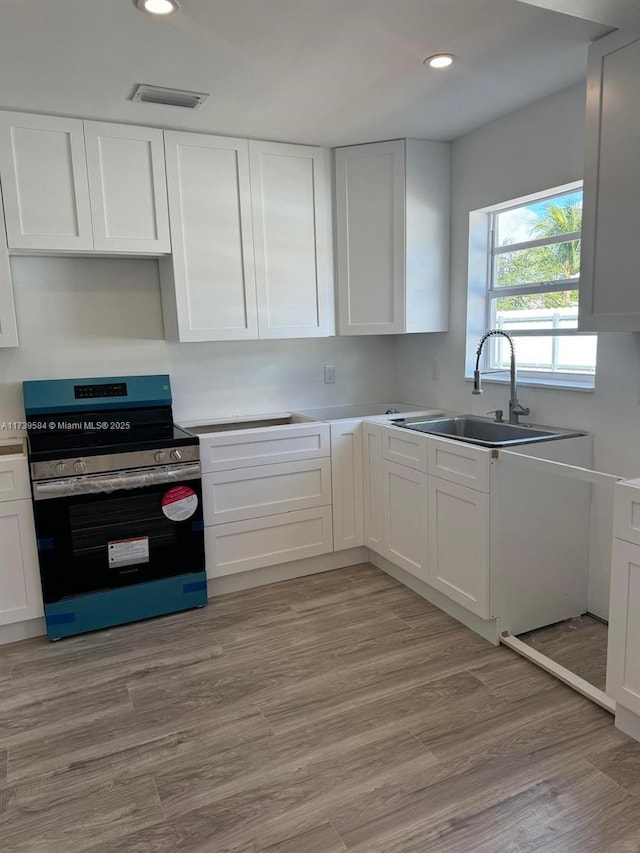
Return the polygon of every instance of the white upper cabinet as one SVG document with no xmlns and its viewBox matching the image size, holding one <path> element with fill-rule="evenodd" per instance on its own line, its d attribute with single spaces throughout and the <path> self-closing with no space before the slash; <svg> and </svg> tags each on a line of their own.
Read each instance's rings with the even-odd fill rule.
<svg viewBox="0 0 640 853">
<path fill-rule="evenodd" d="M 640 260 L 636 248 L 640 234 L 638 211 L 640 203 L 640 115 L 638 89 L 640 78 L 640 37 L 618 32 L 594 42 L 590 49 L 588 77 L 586 147 L 579 326 L 586 330 L 611 331 L 640 331 Z"/>
<path fill-rule="evenodd" d="M 173 255 L 161 262 L 165 321 L 167 327 L 173 318 L 177 318 L 177 327 L 174 331 L 180 341 L 198 341 L 254 339 L 258 336 L 248 151 L 248 143 L 244 140 L 189 133 L 165 132 L 165 146 L 168 192 Z"/>
<path fill-rule="evenodd" d="M 182 341 L 195 341 L 326 336 L 332 333 L 331 256 L 329 237 L 329 191 L 325 165 L 326 151 L 304 146 L 253 142 L 194 133 L 165 132 L 165 146 L 171 234 L 173 255 L 161 263 L 165 317 L 168 332 Z"/>
<path fill-rule="evenodd" d="M 450 144 L 415 140 L 396 140 L 336 149 L 336 215 L 339 335 L 362 335 L 446 331 L 448 327 L 450 228 Z"/>
<path fill-rule="evenodd" d="M 325 336 L 333 333 L 333 316 L 331 258 L 329 239 L 330 193 L 326 150 L 314 147 L 251 141 L 249 146 L 259 332 L 260 338 L 291 338 Z"/>
<path fill-rule="evenodd" d="M 6 235 L 1 192 L 0 195 L 0 347 L 13 347 L 18 346 L 18 338 L 15 307 L 14 302 L 10 264 L 6 241 Z"/>
<path fill-rule="evenodd" d="M 6 112 L 0 112 L 0 175 L 2 182 L 8 242 L 9 249 L 73 250 L 93 250 L 93 243 L 87 172 L 82 121 L 74 119 Z"/>
<path fill-rule="evenodd" d="M 0 116 L 0 175 L 2 179 L 9 250 L 20 250 L 137 253 L 163 254 L 170 251 L 162 130 L 47 116 L 2 112 Z"/>
<path fill-rule="evenodd" d="M 169 232 L 164 154 L 163 131 L 156 129 L 95 122 L 84 122 L 84 130 L 95 251 L 167 253 L 171 251 Z"/>
</svg>

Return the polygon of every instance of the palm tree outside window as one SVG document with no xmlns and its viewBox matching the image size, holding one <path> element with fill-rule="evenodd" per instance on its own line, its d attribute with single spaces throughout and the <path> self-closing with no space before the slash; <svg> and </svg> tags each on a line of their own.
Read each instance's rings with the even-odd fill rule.
<svg viewBox="0 0 640 853">
<path fill-rule="evenodd" d="M 490 240 L 487 312 L 487 327 L 504 329 L 517 339 L 518 365 L 533 377 L 586 377 L 595 375 L 597 336 L 580 334 L 578 327 L 582 209 L 582 188 L 537 198 L 528 203 L 494 209 L 489 215 Z M 508 366 L 509 355 L 503 339 L 495 338 L 489 351 L 487 368 L 501 369 Z"/>
</svg>

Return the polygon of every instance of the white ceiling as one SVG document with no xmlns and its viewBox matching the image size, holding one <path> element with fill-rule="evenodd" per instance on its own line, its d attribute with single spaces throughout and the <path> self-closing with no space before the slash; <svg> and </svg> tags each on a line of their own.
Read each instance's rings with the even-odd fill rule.
<svg viewBox="0 0 640 853">
<path fill-rule="evenodd" d="M 132 0 L 0 0 L 0 103 L 2 107 L 197 130 L 237 136 L 331 145 L 407 136 L 437 139 L 452 139 L 492 119 L 584 78 L 588 41 L 606 32 L 606 27 L 511 0 L 181 0 L 181 13 L 165 19 L 153 18 L 140 12 Z M 212 93 L 208 102 L 195 112 L 128 101 L 136 84 L 142 82 Z M 446 72 L 427 71 L 422 65 L 423 58 L 440 50 L 457 53 L 458 63 Z"/>
</svg>

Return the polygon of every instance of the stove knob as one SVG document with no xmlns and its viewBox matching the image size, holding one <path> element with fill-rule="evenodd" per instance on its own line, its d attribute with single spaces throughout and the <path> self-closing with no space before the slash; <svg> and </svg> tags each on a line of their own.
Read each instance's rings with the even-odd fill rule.
<svg viewBox="0 0 640 853">
<path fill-rule="evenodd" d="M 55 473 L 59 475 L 62 475 L 68 472 L 68 466 L 65 462 L 60 462 L 55 465 Z"/>
<path fill-rule="evenodd" d="M 180 450 L 175 449 L 177 450 L 172 450 L 170 455 L 173 461 L 181 461 L 183 457 L 183 452 Z"/>
<path fill-rule="evenodd" d="M 161 463 L 161 462 L 165 461 L 166 455 L 165 451 L 161 450 L 159 450 L 154 454 L 154 458 L 157 463 Z"/>
<path fill-rule="evenodd" d="M 81 474 L 85 472 L 87 465 L 86 460 L 79 460 L 75 461 L 73 466 L 76 473 Z"/>
</svg>

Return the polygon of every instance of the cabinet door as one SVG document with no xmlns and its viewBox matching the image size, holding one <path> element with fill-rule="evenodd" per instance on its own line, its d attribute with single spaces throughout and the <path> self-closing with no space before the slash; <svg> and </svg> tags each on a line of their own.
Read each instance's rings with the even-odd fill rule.
<svg viewBox="0 0 640 853">
<path fill-rule="evenodd" d="M 161 130 L 155 129 L 97 122 L 84 122 L 84 131 L 95 251 L 169 253 L 170 249 L 163 134 Z"/>
<path fill-rule="evenodd" d="M 384 555 L 392 562 L 424 582 L 428 582 L 428 520 L 427 474 L 385 460 L 382 464 L 383 494 L 383 512 L 385 524 L 385 548 Z"/>
<path fill-rule="evenodd" d="M 428 485 L 429 545 L 429 584 L 482 618 L 489 618 L 489 495 L 472 490 L 466 487 L 430 476 Z"/>
<path fill-rule="evenodd" d="M 364 545 L 362 424 L 359 420 L 331 423 L 331 453 L 333 512 L 334 550 L 341 550 Z"/>
<path fill-rule="evenodd" d="M 640 201 L 640 115 L 637 83 L 640 78 L 640 37 L 618 32 L 597 41 L 590 48 L 588 78 L 584 207 L 582 231 L 580 310 L 580 328 L 602 331 L 640 331 L 640 289 L 637 284 L 640 273 L 640 260 L 636 248 L 640 231 L 638 224 L 638 208 Z"/>
<path fill-rule="evenodd" d="M 31 500 L 26 500 L 0 502 L 0 626 L 42 616 L 43 610 L 36 542 Z"/>
<path fill-rule="evenodd" d="M 0 175 L 2 182 L 8 243 L 10 249 L 69 250 L 93 250 L 92 229 L 83 130 L 81 120 L 56 117 L 3 112 L 0 116 Z"/>
<path fill-rule="evenodd" d="M 326 162 L 327 152 L 321 148 L 250 141 L 249 145 L 259 331 L 260 338 L 292 338 L 325 336 L 332 334 L 331 263 L 328 228 L 330 199 Z"/>
<path fill-rule="evenodd" d="M 18 338 L 16 316 L 13 294 L 12 278 L 6 241 L 6 235 L 1 192 L 0 193 L 0 347 L 18 347 Z"/>
<path fill-rule="evenodd" d="M 161 262 L 166 323 L 169 319 L 168 312 L 177 318 L 177 337 L 183 341 L 254 339 L 258 337 L 249 180 L 248 143 L 243 140 L 187 133 L 165 132 L 165 148 L 172 248 L 172 257 Z"/>
<path fill-rule="evenodd" d="M 405 332 L 404 315 L 405 201 L 405 155 L 404 140 L 387 142 L 336 149 L 336 209 L 339 335 L 397 334 Z"/>
<path fill-rule="evenodd" d="M 611 578 L 607 674 L 607 693 L 613 698 L 634 713 L 640 715 L 640 546 L 633 545 L 614 538 Z"/>
<path fill-rule="evenodd" d="M 362 436 L 363 450 L 363 499 L 364 541 L 365 546 L 379 554 L 384 555 L 384 540 L 382 480 L 382 430 L 380 426 L 364 423 Z"/>
</svg>

